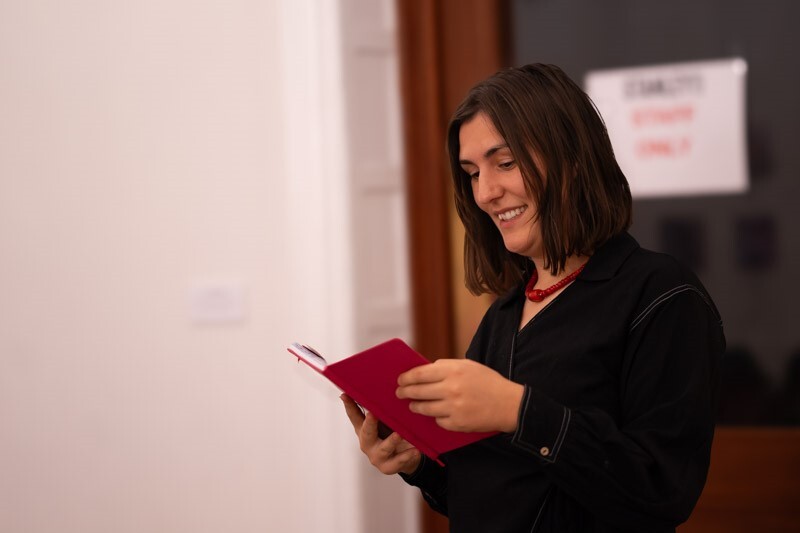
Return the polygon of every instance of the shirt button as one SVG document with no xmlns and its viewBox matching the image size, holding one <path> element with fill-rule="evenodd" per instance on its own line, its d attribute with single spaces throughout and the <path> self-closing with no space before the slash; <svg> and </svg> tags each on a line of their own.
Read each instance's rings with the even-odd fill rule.
<svg viewBox="0 0 800 533">
<path fill-rule="evenodd" d="M 542 447 L 540 450 L 540 454 L 545 457 L 549 456 L 550 452 L 550 449 L 547 447 Z"/>
</svg>

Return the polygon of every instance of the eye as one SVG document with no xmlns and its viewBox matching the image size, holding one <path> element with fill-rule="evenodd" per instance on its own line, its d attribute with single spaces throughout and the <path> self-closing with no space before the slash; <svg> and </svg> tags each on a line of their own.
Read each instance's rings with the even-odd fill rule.
<svg viewBox="0 0 800 533">
<path fill-rule="evenodd" d="M 516 165 L 516 163 L 513 159 L 508 161 L 500 162 L 498 165 L 501 169 L 505 170 L 509 170 L 513 169 Z"/>
<path fill-rule="evenodd" d="M 479 171 L 478 169 L 471 166 L 469 168 L 465 167 L 462 167 L 462 171 L 472 180 L 473 180 L 477 179 L 479 175 Z"/>
</svg>

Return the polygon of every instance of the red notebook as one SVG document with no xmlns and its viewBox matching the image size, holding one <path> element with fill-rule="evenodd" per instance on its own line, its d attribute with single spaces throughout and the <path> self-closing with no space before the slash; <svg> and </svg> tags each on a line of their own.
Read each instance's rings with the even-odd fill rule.
<svg viewBox="0 0 800 533">
<path fill-rule="evenodd" d="M 335 363 L 328 364 L 323 357 L 311 348 L 294 342 L 288 349 L 295 356 L 326 377 L 355 401 L 373 414 L 382 422 L 390 427 L 423 453 L 441 465 L 440 454 L 472 443 L 493 435 L 498 432 L 459 432 L 447 430 L 436 424 L 435 418 L 415 413 L 409 410 L 410 400 L 396 398 L 397 379 L 400 374 L 412 368 L 429 362 L 400 339 L 392 339 Z"/>
</svg>

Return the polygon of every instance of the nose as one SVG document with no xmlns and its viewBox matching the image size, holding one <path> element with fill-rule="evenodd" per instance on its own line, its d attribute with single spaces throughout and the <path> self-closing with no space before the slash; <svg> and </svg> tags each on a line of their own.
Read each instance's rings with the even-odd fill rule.
<svg viewBox="0 0 800 533">
<path fill-rule="evenodd" d="M 503 192 L 503 189 L 497 178 L 489 171 L 485 172 L 481 172 L 477 180 L 473 182 L 473 193 L 476 203 L 481 204 L 488 204 L 502 196 Z"/>
</svg>

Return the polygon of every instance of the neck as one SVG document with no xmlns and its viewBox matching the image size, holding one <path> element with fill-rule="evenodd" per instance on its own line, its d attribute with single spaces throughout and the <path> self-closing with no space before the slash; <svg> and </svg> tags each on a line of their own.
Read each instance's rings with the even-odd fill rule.
<svg viewBox="0 0 800 533">
<path fill-rule="evenodd" d="M 525 287 L 525 294 L 527 299 L 535 303 L 541 303 L 546 299 L 558 293 L 575 280 L 579 276 L 585 265 L 585 262 L 579 264 L 575 269 L 567 274 L 567 267 L 558 272 L 556 276 L 550 275 L 553 282 L 551 285 L 544 285 L 540 283 L 540 274 L 538 270 L 534 270 Z M 580 256 L 575 258 L 569 258 L 565 266 L 570 267 L 582 258 Z"/>
</svg>

